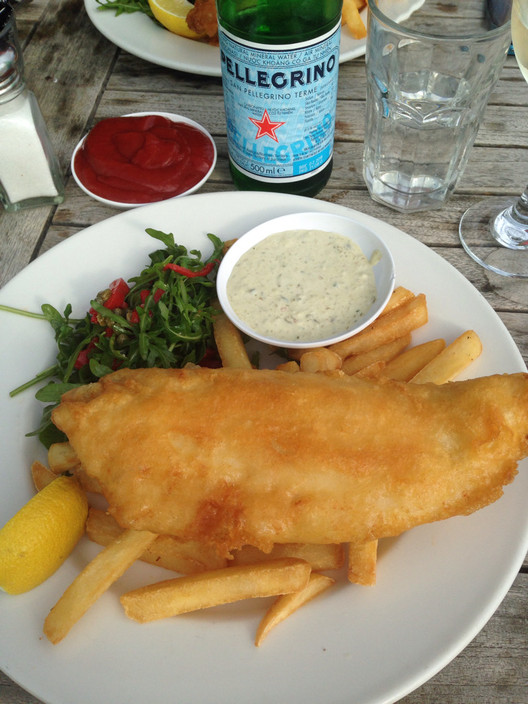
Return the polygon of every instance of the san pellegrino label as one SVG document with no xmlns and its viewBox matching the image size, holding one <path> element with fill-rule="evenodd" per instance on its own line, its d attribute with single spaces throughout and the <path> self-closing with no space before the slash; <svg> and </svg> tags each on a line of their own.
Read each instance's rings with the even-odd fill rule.
<svg viewBox="0 0 528 704">
<path fill-rule="evenodd" d="M 250 43 L 228 32 L 219 23 L 219 35 L 229 156 L 236 168 L 251 178 L 264 182 L 289 182 L 311 177 L 326 167 L 332 158 L 333 148 L 339 62 L 340 28 L 340 22 L 331 31 L 313 40 L 285 45 Z"/>
</svg>

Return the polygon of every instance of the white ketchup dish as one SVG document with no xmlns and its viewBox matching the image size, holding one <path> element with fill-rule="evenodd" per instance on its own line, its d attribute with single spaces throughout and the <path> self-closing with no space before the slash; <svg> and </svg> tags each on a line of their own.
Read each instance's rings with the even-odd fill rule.
<svg viewBox="0 0 528 704">
<path fill-rule="evenodd" d="M 150 111 L 129 114 L 99 121 L 77 145 L 71 157 L 71 170 L 75 181 L 83 192 L 102 203 L 118 209 L 128 209 L 187 195 L 195 192 L 207 181 L 215 167 L 217 159 L 217 148 L 212 136 L 203 126 L 187 117 L 171 113 Z"/>
<path fill-rule="evenodd" d="M 381 238 L 372 230 L 352 219 L 344 216 L 317 212 L 304 212 L 275 218 L 262 223 L 241 236 L 228 250 L 219 268 L 217 279 L 218 299 L 226 315 L 242 332 L 255 339 L 274 346 L 292 348 L 308 348 L 336 343 L 364 329 L 381 313 L 393 290 L 395 277 L 394 262 L 390 251 Z"/>
</svg>

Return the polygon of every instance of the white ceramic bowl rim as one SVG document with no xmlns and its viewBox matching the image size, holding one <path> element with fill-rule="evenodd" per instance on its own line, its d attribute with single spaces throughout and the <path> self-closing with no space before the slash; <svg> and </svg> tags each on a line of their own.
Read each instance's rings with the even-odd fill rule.
<svg viewBox="0 0 528 704">
<path fill-rule="evenodd" d="M 199 123 L 187 117 L 173 113 L 152 111 L 129 113 L 119 117 L 142 117 L 152 115 L 166 117 L 172 121 L 187 124 L 194 127 L 204 134 L 210 141 L 213 147 L 213 160 L 210 169 L 199 182 L 186 191 L 171 198 L 177 198 L 191 194 L 198 190 L 209 178 L 216 165 L 217 157 L 217 150 L 215 142 L 210 133 Z M 74 180 L 82 191 L 91 197 L 106 205 L 122 209 L 128 209 L 142 206 L 152 204 L 152 202 L 144 203 L 128 203 L 110 200 L 96 194 L 91 191 L 85 186 L 76 173 L 74 164 L 76 155 L 78 151 L 82 146 L 89 133 L 89 132 L 79 141 L 74 150 L 71 159 L 71 170 Z M 170 198 L 166 198 L 156 202 L 163 200 L 169 200 Z"/>
<path fill-rule="evenodd" d="M 303 212 L 279 217 L 262 223 L 241 236 L 230 248 L 221 262 L 217 276 L 217 295 L 223 310 L 236 327 L 249 336 L 272 346 L 302 349 L 325 346 L 344 340 L 368 326 L 382 311 L 393 291 L 395 279 L 394 261 L 391 252 L 380 237 L 371 229 L 350 217 L 334 214 L 315 212 Z M 227 295 L 227 283 L 235 264 L 244 253 L 267 237 L 280 232 L 299 229 L 312 229 L 338 233 L 348 237 L 358 245 L 369 260 L 376 251 L 382 255 L 373 268 L 377 291 L 376 300 L 369 309 L 356 323 L 352 328 L 329 338 L 322 338 L 307 342 L 291 341 L 265 336 L 254 330 L 234 312 Z"/>
</svg>

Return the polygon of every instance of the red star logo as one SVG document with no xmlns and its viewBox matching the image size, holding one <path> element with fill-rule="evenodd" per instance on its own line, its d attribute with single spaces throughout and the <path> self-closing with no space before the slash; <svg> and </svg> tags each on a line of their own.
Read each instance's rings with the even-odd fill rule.
<svg viewBox="0 0 528 704">
<path fill-rule="evenodd" d="M 272 122 L 266 108 L 260 121 L 250 117 L 249 119 L 258 129 L 255 140 L 267 135 L 277 142 L 279 141 L 275 133 L 278 128 L 285 124 L 285 122 Z"/>
</svg>

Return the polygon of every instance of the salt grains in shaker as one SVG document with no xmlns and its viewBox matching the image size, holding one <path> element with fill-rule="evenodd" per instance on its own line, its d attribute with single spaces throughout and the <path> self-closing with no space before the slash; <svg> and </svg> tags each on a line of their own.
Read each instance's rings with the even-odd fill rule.
<svg viewBox="0 0 528 704">
<path fill-rule="evenodd" d="M 21 48 L 18 40 L 13 9 L 4 0 L 0 0 L 0 200 L 6 211 L 17 211 L 23 208 L 60 203 L 64 197 L 64 185 L 58 162 L 53 150 L 37 101 L 33 93 L 26 88 Z"/>
</svg>

